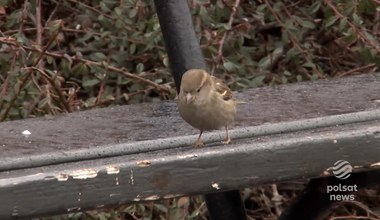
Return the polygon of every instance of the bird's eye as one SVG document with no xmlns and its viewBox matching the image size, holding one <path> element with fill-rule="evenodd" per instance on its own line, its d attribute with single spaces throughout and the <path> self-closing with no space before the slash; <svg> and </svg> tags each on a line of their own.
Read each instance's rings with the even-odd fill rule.
<svg viewBox="0 0 380 220">
<path fill-rule="evenodd" d="M 201 89 L 202 88 L 198 88 L 197 91 L 197 93 L 199 93 Z"/>
</svg>

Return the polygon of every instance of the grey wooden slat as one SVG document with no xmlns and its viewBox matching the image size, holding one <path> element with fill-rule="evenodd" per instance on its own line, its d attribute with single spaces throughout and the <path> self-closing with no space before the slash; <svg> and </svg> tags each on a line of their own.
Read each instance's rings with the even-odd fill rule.
<svg viewBox="0 0 380 220">
<path fill-rule="evenodd" d="M 321 176 L 329 173 L 328 168 L 332 167 L 335 161 L 342 159 L 349 161 L 357 170 L 364 169 L 378 169 L 380 161 L 380 121 L 343 125 L 298 132 L 253 138 L 241 139 L 235 143 L 227 146 L 216 144 L 203 148 L 196 149 L 190 147 L 171 149 L 146 153 L 136 154 L 33 168 L 0 173 L 0 194 L 3 201 L 0 205 L 0 219 L 8 219 L 15 215 L 20 218 L 34 215 L 62 213 L 130 202 L 139 202 L 190 194 L 199 194 L 239 188 L 257 184 L 295 179 L 302 179 Z"/>
<path fill-rule="evenodd" d="M 31 119 L 0 123 L 0 158 L 22 158 L 44 153 L 65 152 L 82 149 L 90 149 L 101 148 L 106 145 L 181 136 L 199 133 L 181 120 L 175 102 L 162 102 L 154 103 L 122 106 L 91 110 L 54 117 L 50 116 Z M 380 74 L 367 74 L 337 79 L 293 84 L 283 86 L 267 87 L 252 89 L 236 94 L 236 98 L 248 102 L 239 106 L 238 111 L 238 117 L 234 127 L 244 127 L 270 123 L 289 121 L 377 109 L 380 105 Z M 29 130 L 32 134 L 26 140 L 21 133 L 25 130 Z"/>
<path fill-rule="evenodd" d="M 124 155 L 135 154 L 181 147 L 190 146 L 199 135 L 191 135 L 189 136 L 183 136 L 126 143 L 122 144 L 110 144 L 100 147 L 94 148 L 90 150 L 84 149 L 73 150 L 64 152 L 49 152 L 36 155 L 17 157 L 3 157 L 0 163 L 0 171 L 8 171 L 16 169 L 29 168 L 60 163 L 71 162 L 94 159 L 101 157 L 112 157 Z M 289 122 L 284 122 L 273 124 L 268 124 L 249 127 L 237 128 L 231 131 L 231 136 L 234 141 L 245 138 L 252 138 L 260 136 L 268 135 L 301 131 L 318 128 L 325 127 L 370 121 L 380 120 L 380 110 L 376 110 L 366 111 L 337 115 L 307 119 Z M 206 134 L 202 137 L 205 143 L 210 143 L 217 142 L 224 139 L 225 131 L 219 131 Z M 28 141 L 29 137 L 24 140 Z"/>
</svg>

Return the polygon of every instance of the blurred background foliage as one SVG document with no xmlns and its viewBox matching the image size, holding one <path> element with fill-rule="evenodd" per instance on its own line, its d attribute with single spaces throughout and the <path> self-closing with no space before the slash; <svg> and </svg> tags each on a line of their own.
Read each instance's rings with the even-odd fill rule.
<svg viewBox="0 0 380 220">
<path fill-rule="evenodd" d="M 0 0 L 0 121 L 77 111 L 97 107 L 173 99 L 176 94 L 160 29 L 153 2 L 148 0 Z M 380 0 L 374 0 L 228 0 L 189 0 L 196 32 L 210 72 L 224 80 L 233 90 L 242 90 L 246 88 L 375 72 L 380 66 L 379 48 L 380 28 Z M 94 213 L 90 212 L 71 214 L 70 219 L 184 219 L 205 219 L 205 206 L 200 197 L 184 198 L 157 203 L 140 204 Z M 246 199 L 253 198 L 247 206 L 252 208 L 251 216 L 265 216 L 269 219 L 276 219 L 283 204 L 294 196 L 294 189 L 280 199 L 270 186 L 267 191 L 259 187 L 247 193 Z M 353 209 L 347 207 L 345 214 L 350 214 Z"/>
<path fill-rule="evenodd" d="M 47 1 L 35 0 L 0 0 L 0 7 L 0 84 L 0 121 L 30 117 L 48 114 L 56 114 L 101 106 L 173 99 L 176 95 L 158 21 L 152 0 L 51 0 Z M 259 86 L 343 76 L 376 71 L 380 64 L 379 51 L 379 17 L 380 2 L 376 0 L 341 0 L 337 1 L 319 0 L 291 1 L 249 0 L 189 0 L 196 32 L 211 72 L 223 79 L 235 90 Z"/>
</svg>

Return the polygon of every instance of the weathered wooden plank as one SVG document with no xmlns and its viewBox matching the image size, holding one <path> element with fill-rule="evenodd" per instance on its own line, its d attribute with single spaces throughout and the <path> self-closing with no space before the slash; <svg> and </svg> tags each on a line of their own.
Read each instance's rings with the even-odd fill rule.
<svg viewBox="0 0 380 220">
<path fill-rule="evenodd" d="M 379 75 L 371 74 L 340 79 L 253 89 L 237 95 L 241 99 L 249 102 L 239 107 L 239 116 L 233 136 L 235 138 L 233 144 L 226 146 L 213 142 L 203 148 L 195 149 L 189 146 L 194 137 L 181 137 L 185 135 L 198 133 L 180 119 L 175 104 L 170 102 L 125 106 L 75 113 L 64 116 L 32 119 L 1 123 L 0 128 L 1 165 L 3 170 L 0 174 L 0 195 L 4 202 L 0 204 L 0 219 L 18 218 L 66 212 L 136 201 L 164 198 L 186 194 L 197 194 L 239 188 L 256 184 L 294 179 L 318 177 L 337 160 L 344 159 L 363 169 L 377 169 L 380 161 L 380 133 L 379 110 L 380 90 Z M 148 146 L 141 153 L 136 146 L 146 141 L 168 137 L 174 139 L 182 139 L 182 143 L 166 141 Z M 51 155 L 62 155 L 63 159 L 59 161 L 44 160 L 42 164 L 34 164 Z M 21 132 L 27 129 L 32 133 L 28 138 L 22 137 Z M 21 161 L 24 166 L 28 166 L 28 160 L 31 168 L 17 169 Z M 264 123 L 268 123 L 251 129 L 245 127 Z M 215 140 L 215 134 L 206 134 L 210 140 Z M 310 119 L 321 116 L 333 116 L 328 118 Z M 119 151 L 115 155 L 108 152 L 115 149 Z M 353 114 L 342 116 L 336 115 L 349 112 Z M 86 152 L 92 156 L 86 158 Z"/>
<path fill-rule="evenodd" d="M 167 150 L 86 161 L 47 166 L 35 168 L 0 173 L 0 194 L 2 199 L 8 202 L 0 204 L 0 219 L 8 219 L 12 216 L 24 217 L 33 215 L 61 213 L 69 211 L 120 204 L 125 202 L 142 201 L 173 197 L 185 194 L 195 194 L 239 188 L 256 184 L 321 176 L 336 161 L 340 159 L 349 160 L 353 166 L 373 167 L 380 162 L 380 121 L 368 123 L 344 125 L 318 129 L 307 132 L 300 132 L 246 139 L 242 139 L 228 147 L 215 144 L 204 148 L 196 149 L 190 147 Z"/>
<path fill-rule="evenodd" d="M 8 171 L 16 169 L 28 168 L 61 163 L 95 159 L 102 157 L 111 157 L 149 152 L 175 148 L 180 147 L 190 146 L 199 135 L 182 136 L 141 141 L 118 144 L 110 144 L 90 149 L 81 149 L 62 152 L 63 151 L 43 153 L 38 155 L 33 155 L 14 158 L 7 157 L 0 161 L 0 171 Z M 319 128 L 356 123 L 380 120 L 380 110 L 372 110 L 345 114 L 341 115 L 326 116 L 322 118 L 318 118 L 306 119 L 289 122 L 285 122 L 273 124 L 267 124 L 256 126 L 237 128 L 230 132 L 234 140 L 248 138 L 300 131 Z M 207 143 L 217 142 L 224 139 L 225 131 L 219 131 L 204 135 L 203 140 Z"/>
<path fill-rule="evenodd" d="M 5 161 L 9 158 L 20 160 L 37 155 L 60 152 L 64 158 L 67 152 L 83 149 L 101 149 L 108 145 L 171 137 L 175 137 L 199 133 L 180 119 L 175 102 L 162 102 L 114 107 L 80 112 L 54 117 L 49 116 L 41 118 L 0 123 L 1 156 Z M 238 111 L 238 117 L 234 127 L 243 127 L 263 124 L 298 120 L 302 119 L 375 109 L 380 106 L 380 74 L 369 74 L 351 77 L 314 82 L 300 83 L 285 86 L 267 87 L 252 89 L 236 95 L 240 99 L 248 102 L 239 106 Z M 25 130 L 29 130 L 32 134 L 26 139 L 21 133 Z"/>
</svg>

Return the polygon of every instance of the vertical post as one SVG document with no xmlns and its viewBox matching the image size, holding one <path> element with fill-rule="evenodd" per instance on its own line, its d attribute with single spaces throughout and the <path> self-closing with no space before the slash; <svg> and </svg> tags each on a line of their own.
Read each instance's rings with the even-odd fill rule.
<svg viewBox="0 0 380 220">
<path fill-rule="evenodd" d="M 188 4 L 186 0 L 155 0 L 155 5 L 164 39 L 166 48 L 168 55 L 173 76 L 176 84 L 177 91 L 179 93 L 182 74 L 189 69 L 199 68 L 200 69 L 206 69 L 206 64 L 193 28 L 192 19 Z"/>
<path fill-rule="evenodd" d="M 206 69 L 206 65 L 197 39 L 194 30 L 192 19 L 187 0 L 154 0 L 155 4 L 169 59 L 172 72 L 178 93 L 180 90 L 180 84 L 183 73 L 189 69 L 197 68 L 202 69 Z M 220 220 L 246 220 L 246 215 L 244 206 L 240 194 L 239 190 L 235 190 L 225 192 L 206 194 L 205 198 L 211 219 Z"/>
</svg>

